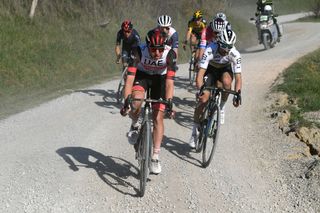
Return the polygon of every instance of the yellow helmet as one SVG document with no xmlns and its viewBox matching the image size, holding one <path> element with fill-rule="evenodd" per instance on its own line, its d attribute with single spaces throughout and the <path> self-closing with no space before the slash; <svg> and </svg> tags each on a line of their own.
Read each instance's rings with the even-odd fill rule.
<svg viewBox="0 0 320 213">
<path fill-rule="evenodd" d="M 198 10 L 194 12 L 193 17 L 194 19 L 198 19 L 203 17 L 203 15 L 201 11 L 202 10 Z"/>
</svg>

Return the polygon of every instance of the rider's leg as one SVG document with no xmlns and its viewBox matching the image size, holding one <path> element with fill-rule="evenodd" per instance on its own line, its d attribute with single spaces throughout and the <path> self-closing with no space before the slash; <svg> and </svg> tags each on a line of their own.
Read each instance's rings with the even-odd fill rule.
<svg viewBox="0 0 320 213">
<path fill-rule="evenodd" d="M 160 152 L 160 149 L 163 138 L 164 130 L 164 121 L 163 123 L 164 115 L 164 111 L 162 110 L 154 110 L 153 115 L 153 125 L 154 123 L 153 132 L 153 143 L 154 141 L 153 148 L 153 155 L 157 158 Z"/>
</svg>

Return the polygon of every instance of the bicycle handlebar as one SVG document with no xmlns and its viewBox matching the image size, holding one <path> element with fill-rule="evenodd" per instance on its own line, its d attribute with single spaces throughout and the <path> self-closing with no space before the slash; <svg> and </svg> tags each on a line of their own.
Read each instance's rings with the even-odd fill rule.
<svg viewBox="0 0 320 213">
<path fill-rule="evenodd" d="M 241 92 L 222 88 L 209 86 L 203 86 L 202 88 L 201 86 L 200 92 L 203 92 L 203 90 L 211 90 L 221 92 L 223 92 L 235 95 L 240 95 L 241 93 Z"/>
</svg>

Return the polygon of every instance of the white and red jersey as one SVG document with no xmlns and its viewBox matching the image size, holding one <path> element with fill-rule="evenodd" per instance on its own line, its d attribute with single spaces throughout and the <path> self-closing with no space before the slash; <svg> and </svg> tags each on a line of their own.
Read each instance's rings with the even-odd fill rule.
<svg viewBox="0 0 320 213">
<path fill-rule="evenodd" d="M 143 72 L 149 75 L 166 75 L 171 77 L 175 75 L 176 67 L 176 53 L 172 50 L 170 46 L 166 45 L 165 46 L 164 51 L 161 58 L 159 59 L 153 59 L 149 53 L 149 52 L 148 48 L 146 44 L 142 44 L 137 47 L 133 52 L 133 57 L 134 55 L 135 60 L 133 60 L 131 64 L 129 64 L 128 70 L 128 74 L 130 75 L 134 75 L 137 70 L 141 72 Z"/>
<path fill-rule="evenodd" d="M 234 47 L 230 50 L 228 54 L 224 56 L 219 54 L 218 50 L 219 46 L 220 45 L 216 42 L 211 42 L 207 46 L 200 62 L 199 65 L 200 68 L 207 69 L 209 65 L 214 67 L 217 68 L 221 68 L 229 65 L 230 63 L 234 74 L 235 73 L 241 73 L 241 56 L 238 50 Z"/>
<path fill-rule="evenodd" d="M 208 43 L 211 42 L 215 41 L 216 39 L 216 34 L 210 26 L 209 26 L 205 28 L 201 31 L 201 36 L 200 45 L 199 47 L 203 49 L 205 49 Z"/>
</svg>

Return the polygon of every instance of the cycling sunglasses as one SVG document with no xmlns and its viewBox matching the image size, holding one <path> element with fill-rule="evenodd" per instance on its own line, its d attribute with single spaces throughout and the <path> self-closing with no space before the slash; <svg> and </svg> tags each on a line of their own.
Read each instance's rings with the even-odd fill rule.
<svg viewBox="0 0 320 213">
<path fill-rule="evenodd" d="M 226 44 L 221 42 L 219 42 L 220 49 L 221 48 L 225 50 L 228 50 L 232 49 L 233 45 Z"/>
<path fill-rule="evenodd" d="M 158 50 L 160 53 L 164 52 L 164 47 L 159 47 L 161 48 L 157 47 L 150 47 L 150 51 L 154 53 L 155 52 Z"/>
<path fill-rule="evenodd" d="M 170 27 L 161 27 L 161 28 L 166 30 L 169 31 L 170 29 Z"/>
</svg>

